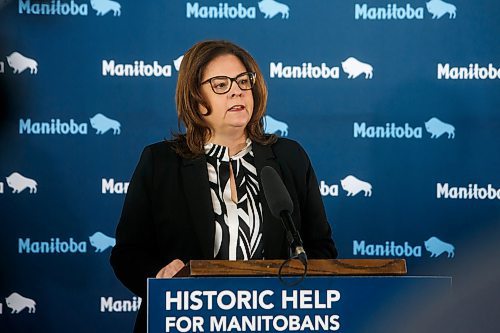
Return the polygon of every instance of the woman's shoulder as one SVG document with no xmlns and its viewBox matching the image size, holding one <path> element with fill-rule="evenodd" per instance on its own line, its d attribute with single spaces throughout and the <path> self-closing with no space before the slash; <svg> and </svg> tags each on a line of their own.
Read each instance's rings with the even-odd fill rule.
<svg viewBox="0 0 500 333">
<path fill-rule="evenodd" d="M 272 144 L 272 148 L 274 152 L 278 154 L 281 153 L 287 154 L 289 153 L 293 154 L 295 152 L 299 153 L 299 154 L 304 156 L 305 152 L 302 146 L 296 141 L 291 139 L 279 137 L 276 141 L 276 142 Z"/>
<path fill-rule="evenodd" d="M 279 138 L 270 146 L 277 160 L 288 165 L 296 166 L 297 167 L 309 164 L 309 158 L 306 152 L 299 142 L 294 140 L 286 138 Z"/>
<path fill-rule="evenodd" d="M 168 140 L 164 140 L 158 142 L 152 143 L 146 146 L 145 146 L 144 150 L 155 152 L 174 153 L 176 152 L 173 149 L 173 142 Z"/>
<path fill-rule="evenodd" d="M 150 144 L 145 147 L 143 151 L 143 155 L 149 155 L 154 160 L 158 160 L 158 159 L 162 160 L 166 159 L 167 160 L 177 160 L 179 157 L 175 150 L 174 146 L 175 144 L 171 141 L 167 140 L 163 140 L 155 143 Z"/>
</svg>

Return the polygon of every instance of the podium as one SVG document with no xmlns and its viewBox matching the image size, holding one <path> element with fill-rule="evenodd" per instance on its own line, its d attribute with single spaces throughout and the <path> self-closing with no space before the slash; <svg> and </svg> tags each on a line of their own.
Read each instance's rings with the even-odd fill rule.
<svg viewBox="0 0 500 333">
<path fill-rule="evenodd" d="M 312 259 L 308 261 L 307 276 L 355 275 L 405 275 L 407 271 L 405 259 Z M 277 276 L 279 269 L 284 260 L 257 260 L 239 261 L 217 260 L 194 260 L 184 267 L 175 277 L 193 277 L 236 276 Z M 304 269 L 302 264 L 297 260 L 292 260 L 283 270 L 284 275 L 301 275 Z"/>
<path fill-rule="evenodd" d="M 406 262 L 401 259 L 339 259 L 335 260 L 309 260 L 307 277 L 296 286 L 287 286 L 276 277 L 283 260 L 233 261 L 192 261 L 173 279 L 148 279 L 148 333 L 174 332 L 376 332 L 397 332 L 396 327 L 410 320 L 430 302 L 446 297 L 451 289 L 451 277 L 436 277 L 406 276 Z M 297 279 L 304 272 L 301 262 L 293 260 L 282 271 L 285 279 Z"/>
</svg>

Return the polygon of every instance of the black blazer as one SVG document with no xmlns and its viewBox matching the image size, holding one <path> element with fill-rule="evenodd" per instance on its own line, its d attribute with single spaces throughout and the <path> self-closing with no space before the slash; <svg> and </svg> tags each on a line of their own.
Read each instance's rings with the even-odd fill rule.
<svg viewBox="0 0 500 333">
<path fill-rule="evenodd" d="M 110 260 L 116 275 L 125 286 L 144 300 L 138 314 L 134 332 L 146 332 L 146 279 L 155 276 L 159 270 L 174 259 L 178 258 L 184 262 L 195 259 L 213 259 L 213 254 L 215 231 L 214 216 L 209 187 L 207 164 L 204 156 L 194 159 L 184 159 L 174 152 L 170 142 L 166 141 L 145 147 L 129 185 L 120 220 L 116 232 L 116 244 L 112 250 Z M 277 170 L 290 194 L 294 205 L 292 218 L 303 239 L 304 247 L 309 258 L 336 258 L 337 252 L 331 234 L 331 229 L 326 217 L 315 174 L 306 153 L 300 145 L 292 140 L 280 138 L 275 144 L 265 146 L 253 142 L 254 160 L 258 175 L 264 166 L 270 166 Z M 264 223 L 263 230 L 264 254 L 266 259 L 289 258 L 289 251 L 281 221 L 272 216 L 264 196 L 261 194 Z"/>
</svg>

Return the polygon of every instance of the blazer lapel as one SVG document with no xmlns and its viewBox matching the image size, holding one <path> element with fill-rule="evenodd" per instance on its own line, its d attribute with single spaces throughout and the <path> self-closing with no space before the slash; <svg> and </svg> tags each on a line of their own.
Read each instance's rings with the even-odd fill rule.
<svg viewBox="0 0 500 333">
<path fill-rule="evenodd" d="M 272 215 L 263 191 L 260 175 L 261 171 L 264 166 L 269 166 L 275 169 L 282 178 L 281 171 L 273 151 L 269 145 L 265 146 L 257 143 L 252 143 L 252 149 L 254 153 L 254 160 L 258 177 L 260 189 L 260 195 L 263 213 L 263 229 L 264 251 L 264 255 L 266 259 L 275 259 L 284 257 L 282 251 L 285 233 L 280 219 L 276 218 Z"/>
<path fill-rule="evenodd" d="M 184 184 L 184 190 L 190 212 L 189 212 L 192 217 L 195 228 L 196 237 L 198 237 L 202 252 L 202 259 L 213 259 L 214 255 L 214 249 L 215 229 L 213 209 L 212 205 L 208 178 L 207 163 L 204 156 L 196 159 L 183 159 L 182 175 Z"/>
</svg>

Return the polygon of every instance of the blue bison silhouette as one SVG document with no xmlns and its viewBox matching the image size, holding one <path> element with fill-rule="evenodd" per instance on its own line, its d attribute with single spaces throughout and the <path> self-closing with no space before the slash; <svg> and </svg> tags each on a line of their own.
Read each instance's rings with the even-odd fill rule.
<svg viewBox="0 0 500 333">
<path fill-rule="evenodd" d="M 431 138 L 439 138 L 442 134 L 447 133 L 449 138 L 453 139 L 455 136 L 455 127 L 442 121 L 435 117 L 433 117 L 425 123 L 425 127 L 427 131 L 431 134 Z"/>
<path fill-rule="evenodd" d="M 433 15 L 431 19 L 439 19 L 447 13 L 449 14 L 449 18 L 455 18 L 456 16 L 456 8 L 457 7 L 452 4 L 445 2 L 441 0 L 432 0 L 426 3 L 426 7 L 429 13 Z"/>
<path fill-rule="evenodd" d="M 120 134 L 121 130 L 120 131 L 121 124 L 117 121 L 109 118 L 100 113 L 99 113 L 90 118 L 90 121 L 91 125 L 95 130 L 96 128 L 96 134 L 103 134 L 107 132 L 108 130 L 112 129 L 114 135 Z"/>
<path fill-rule="evenodd" d="M 92 246 L 96 248 L 95 252 L 102 252 L 108 248 L 114 246 L 116 242 L 115 239 L 106 235 L 101 232 L 96 232 L 91 236 L 89 238 L 90 242 Z"/>
<path fill-rule="evenodd" d="M 285 4 L 278 2 L 274 0 L 263 0 L 257 3 L 260 11 L 265 14 L 264 18 L 272 18 L 278 14 L 281 13 L 281 17 L 286 20 L 289 16 L 289 7 Z"/>
<path fill-rule="evenodd" d="M 448 258 L 453 258 L 454 256 L 454 246 L 445 242 L 442 241 L 436 237 L 431 237 L 426 241 L 424 242 L 426 250 L 430 252 L 431 253 L 431 257 L 436 257 L 440 256 L 443 252 L 447 252 L 448 256 Z"/>
<path fill-rule="evenodd" d="M 279 132 L 280 132 L 280 136 L 287 136 L 288 134 L 288 126 L 285 122 L 281 121 L 275 119 L 270 116 L 266 115 L 264 118 L 265 132 L 271 134 L 275 134 Z"/>
</svg>

